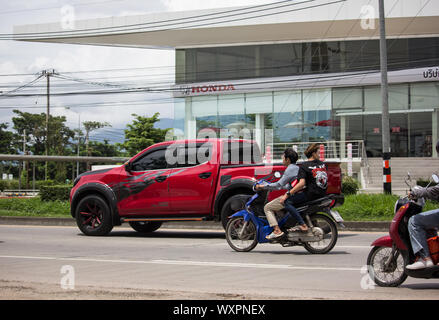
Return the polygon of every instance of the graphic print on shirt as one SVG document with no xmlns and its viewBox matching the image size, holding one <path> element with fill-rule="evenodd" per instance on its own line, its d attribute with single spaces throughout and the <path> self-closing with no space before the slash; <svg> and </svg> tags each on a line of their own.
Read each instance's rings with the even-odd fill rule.
<svg viewBox="0 0 439 320">
<path fill-rule="evenodd" d="M 328 184 L 328 178 L 327 173 L 325 167 L 325 165 L 323 165 L 319 167 L 310 167 L 312 170 L 313 177 L 317 180 L 316 181 L 317 186 L 323 189 L 326 189 Z"/>
</svg>

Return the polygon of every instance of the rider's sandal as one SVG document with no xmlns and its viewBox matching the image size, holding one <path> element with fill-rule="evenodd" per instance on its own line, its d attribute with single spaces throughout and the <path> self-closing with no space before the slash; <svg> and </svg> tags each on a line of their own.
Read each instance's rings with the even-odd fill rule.
<svg viewBox="0 0 439 320">
<path fill-rule="evenodd" d="M 284 232 L 278 233 L 280 234 L 276 234 L 273 232 L 268 235 L 266 237 L 267 240 L 276 240 L 280 238 L 284 235 Z"/>
<path fill-rule="evenodd" d="M 288 231 L 293 232 L 308 232 L 309 230 L 309 228 L 305 229 L 305 230 L 303 229 L 299 226 L 295 226 L 295 227 L 288 229 Z"/>
</svg>

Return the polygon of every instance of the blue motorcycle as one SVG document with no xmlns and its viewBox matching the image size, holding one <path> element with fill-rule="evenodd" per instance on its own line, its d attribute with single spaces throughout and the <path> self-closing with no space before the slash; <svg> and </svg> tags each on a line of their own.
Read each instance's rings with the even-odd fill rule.
<svg viewBox="0 0 439 320">
<path fill-rule="evenodd" d="M 296 231 L 289 230 L 294 226 L 295 222 L 291 215 L 284 210 L 277 212 L 278 224 L 281 229 L 285 233 L 283 237 L 274 241 L 267 240 L 266 236 L 272 232 L 273 228 L 269 226 L 263 208 L 267 200 L 269 191 L 263 190 L 256 190 L 255 186 L 259 184 L 268 184 L 267 179 L 262 179 L 253 184 L 253 190 L 256 193 L 251 197 L 234 204 L 235 210 L 238 209 L 236 213 L 230 216 L 226 228 L 226 239 L 231 248 L 239 252 L 247 252 L 253 250 L 258 243 L 280 243 L 283 247 L 298 246 L 303 246 L 309 252 L 315 254 L 325 254 L 332 250 L 336 243 L 338 238 L 337 224 L 343 227 L 343 220 L 339 213 L 332 209 L 336 202 L 333 195 L 328 196 L 298 205 L 297 209 L 308 226 L 308 232 Z M 280 173 L 276 172 L 271 176 L 279 179 Z"/>
</svg>

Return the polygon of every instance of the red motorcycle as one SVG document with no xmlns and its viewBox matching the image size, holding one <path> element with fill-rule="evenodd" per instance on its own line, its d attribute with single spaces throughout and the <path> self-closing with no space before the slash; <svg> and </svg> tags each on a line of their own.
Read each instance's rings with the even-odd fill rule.
<svg viewBox="0 0 439 320">
<path fill-rule="evenodd" d="M 390 226 L 389 235 L 380 238 L 372 243 L 373 247 L 368 256 L 367 260 L 368 272 L 371 279 L 378 285 L 384 287 L 396 287 L 402 284 L 408 277 L 421 278 L 427 279 L 434 278 L 439 278 L 439 265 L 424 269 L 416 270 L 409 270 L 404 267 L 414 262 L 415 258 L 411 244 L 408 227 L 408 222 L 411 216 L 421 213 L 425 205 L 425 198 L 419 198 L 417 199 L 410 196 L 406 196 L 396 201 L 394 210 L 395 214 Z M 437 236 L 437 230 L 429 230 L 427 233 L 427 238 Z M 439 183 L 439 177 L 433 173 L 432 178 L 435 183 Z M 405 181 L 411 191 L 412 189 L 408 181 L 411 181 L 410 173 Z M 420 187 L 415 185 L 414 189 Z"/>
</svg>

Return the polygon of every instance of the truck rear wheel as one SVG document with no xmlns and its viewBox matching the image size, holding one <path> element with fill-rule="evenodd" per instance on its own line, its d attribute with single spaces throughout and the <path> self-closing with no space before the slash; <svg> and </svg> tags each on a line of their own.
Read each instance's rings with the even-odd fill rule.
<svg viewBox="0 0 439 320">
<path fill-rule="evenodd" d="M 222 208 L 221 213 L 221 220 L 223 228 L 226 229 L 227 224 L 229 220 L 229 217 L 235 213 L 245 208 L 245 205 L 247 200 L 250 196 L 246 194 L 237 194 L 227 199 Z"/>
<path fill-rule="evenodd" d="M 136 231 L 142 233 L 148 233 L 153 232 L 160 228 L 160 227 L 162 224 L 162 222 L 148 221 L 130 221 L 129 223 L 132 228 Z"/>
</svg>

